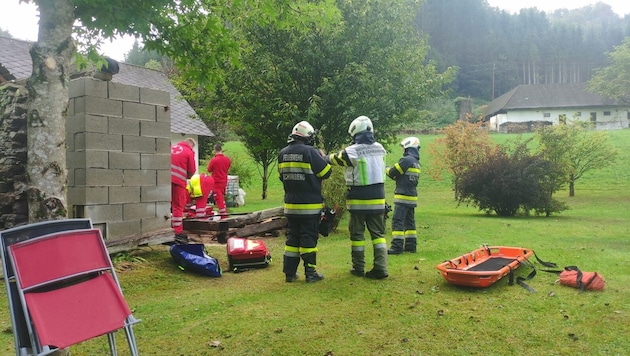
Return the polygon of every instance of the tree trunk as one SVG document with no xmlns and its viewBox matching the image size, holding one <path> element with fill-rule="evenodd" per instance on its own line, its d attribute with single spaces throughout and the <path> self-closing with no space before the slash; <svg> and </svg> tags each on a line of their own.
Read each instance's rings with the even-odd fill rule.
<svg viewBox="0 0 630 356">
<path fill-rule="evenodd" d="M 569 180 L 569 195 L 570 197 L 574 197 L 575 193 L 574 187 L 575 183 L 574 184 L 575 180 L 573 176 L 571 176 Z"/>
<path fill-rule="evenodd" d="M 40 13 L 38 41 L 30 49 L 33 65 L 33 72 L 27 83 L 29 94 L 27 124 L 27 162 L 29 222 L 34 222 L 67 218 L 66 196 L 67 192 L 66 143 L 66 120 L 68 104 L 69 64 L 76 48 L 72 36 L 74 17 L 73 0 L 36 0 Z"/>
<path fill-rule="evenodd" d="M 267 196 L 268 183 L 269 171 L 269 165 L 265 164 L 263 167 L 262 187 L 262 200 L 266 200 Z"/>
</svg>

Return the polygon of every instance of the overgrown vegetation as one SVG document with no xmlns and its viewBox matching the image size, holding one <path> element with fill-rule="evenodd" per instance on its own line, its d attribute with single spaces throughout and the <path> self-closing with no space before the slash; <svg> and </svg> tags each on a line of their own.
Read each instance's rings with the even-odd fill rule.
<svg viewBox="0 0 630 356">
<path fill-rule="evenodd" d="M 346 217 L 337 231 L 319 241 L 318 270 L 326 275 L 322 283 L 306 284 L 303 278 L 294 283 L 285 283 L 281 260 L 284 238 L 263 237 L 274 258 L 268 269 L 235 274 L 226 272 L 221 278 L 208 278 L 179 270 L 164 246 L 144 247 L 135 253 L 147 261 L 118 274 L 125 297 L 136 317 L 143 321 L 134 328 L 140 351 L 143 355 L 446 355 L 454 354 L 471 355 L 503 354 L 526 355 L 625 355 L 630 348 L 630 301 L 630 274 L 627 207 L 630 202 L 630 130 L 609 132 L 611 144 L 620 150 L 620 159 L 611 165 L 588 173 L 581 179 L 580 194 L 570 199 L 562 189 L 559 200 L 570 203 L 571 209 L 552 219 L 488 216 L 471 207 L 456 207 L 450 181 L 421 176 L 416 220 L 418 227 L 418 253 L 389 257 L 389 279 L 378 281 L 357 278 L 349 274 L 350 252 Z M 585 271 L 598 271 L 607 280 L 606 290 L 599 292 L 583 292 L 556 284 L 557 275 L 540 272 L 529 284 L 537 293 L 530 293 L 518 286 L 508 286 L 506 278 L 485 289 L 460 288 L 448 284 L 435 268 L 437 264 L 478 248 L 481 244 L 530 247 L 544 260 L 556 262 L 559 266 L 576 265 Z M 262 201 L 258 183 L 249 188 L 247 204 L 232 211 L 250 211 L 282 205 L 281 182 L 271 179 L 269 199 Z M 0 354 L 15 354 L 6 294 L 0 299 Z M 102 337 L 73 347 L 72 355 L 108 355 L 106 338 Z M 438 136 L 422 136 L 422 167 L 429 167 L 430 153 L 426 149 Z M 206 248 L 227 269 L 226 246 L 218 245 Z M 392 202 L 395 182 L 388 180 L 386 184 L 387 200 Z M 492 135 L 492 141 L 501 143 L 514 139 L 514 135 Z M 232 156 L 241 153 L 242 146 L 226 142 Z M 515 271 L 516 276 L 526 276 L 532 270 L 524 265 Z M 126 347 L 124 337 L 118 336 L 118 351 L 124 354 Z M 400 157 L 392 153 L 386 158 L 390 166 Z M 389 222 L 386 237 L 391 238 Z"/>
<path fill-rule="evenodd" d="M 532 210 L 537 214 L 543 213 L 547 216 L 567 209 L 567 205 L 551 197 L 560 187 L 558 183 L 558 174 L 562 174 L 552 162 L 544 159 L 541 155 L 533 155 L 529 150 L 526 142 L 517 143 L 513 150 L 509 153 L 509 147 L 501 146 L 480 162 L 470 167 L 459 179 L 455 194 L 459 203 L 470 203 L 487 213 L 494 212 L 500 216 L 513 216 L 520 210 L 527 216 Z"/>
</svg>

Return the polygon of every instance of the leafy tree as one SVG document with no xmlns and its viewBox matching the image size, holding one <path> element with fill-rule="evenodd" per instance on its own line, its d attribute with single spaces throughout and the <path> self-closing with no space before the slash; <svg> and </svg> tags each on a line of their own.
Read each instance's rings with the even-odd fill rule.
<svg viewBox="0 0 630 356">
<path fill-rule="evenodd" d="M 444 174 L 450 174 L 452 177 L 454 189 L 456 192 L 459 186 L 459 182 L 467 171 L 473 168 L 483 162 L 485 158 L 494 155 L 497 149 L 497 145 L 493 143 L 487 131 L 481 122 L 476 123 L 472 123 L 464 121 L 457 121 L 457 122 L 444 128 L 444 135 L 440 137 L 430 144 L 428 148 L 431 159 L 427 174 L 435 179 L 441 179 Z"/>
<path fill-rule="evenodd" d="M 453 79 L 454 69 L 439 73 L 434 66 L 425 61 L 427 48 L 421 37 L 413 31 L 412 22 L 417 4 L 413 1 L 402 0 L 392 1 L 379 0 L 367 2 L 336 1 L 344 20 L 334 28 L 313 27 L 308 33 L 273 28 L 254 24 L 247 34 L 248 49 L 242 53 L 243 66 L 229 72 L 226 85 L 218 89 L 213 108 L 221 111 L 219 116 L 228 118 L 250 152 L 262 166 L 264 187 L 268 171 L 265 167 L 283 146 L 292 127 L 297 121 L 306 120 L 319 129 L 318 144 L 328 151 L 338 148 L 349 141 L 347 133 L 348 124 L 357 116 L 366 115 L 372 118 L 379 140 L 385 141 L 414 121 L 418 112 L 429 99 L 443 95 L 443 85 Z"/>
<path fill-rule="evenodd" d="M 590 91 L 615 100 L 626 105 L 630 105 L 630 37 L 627 37 L 621 45 L 614 47 L 615 50 L 607 53 L 610 63 L 607 67 L 597 69 L 594 76 L 589 82 L 588 87 Z"/>
<path fill-rule="evenodd" d="M 575 182 L 587 172 L 605 167 L 613 163 L 618 158 L 618 151 L 609 143 L 607 134 L 602 131 L 590 131 L 578 124 L 561 124 L 540 129 L 537 133 L 540 144 L 539 150 L 544 158 L 557 164 L 565 176 L 560 179 L 569 183 L 569 196 L 573 197 L 575 193 Z"/>
<path fill-rule="evenodd" d="M 484 158 L 461 175 L 456 190 L 456 198 L 459 203 L 471 203 L 487 213 L 494 211 L 498 216 L 514 216 L 520 209 L 527 215 L 532 209 L 538 214 L 543 213 L 547 216 L 566 209 L 564 204 L 555 200 L 551 196 L 558 186 L 550 183 L 556 181 L 553 176 L 556 171 L 552 162 L 546 160 L 540 155 L 536 156 L 529 153 L 526 142 L 517 144 L 511 152 L 507 146 L 502 146 Z"/>
<path fill-rule="evenodd" d="M 234 1 L 184 0 L 177 1 L 163 0 L 131 1 L 126 0 L 23 0 L 38 5 L 40 15 L 38 40 L 32 47 L 33 73 L 27 83 L 29 93 L 28 106 L 27 161 L 29 221 L 60 219 L 67 217 L 66 196 L 66 184 L 67 178 L 65 146 L 65 123 L 68 101 L 69 65 L 76 51 L 73 33 L 80 39 L 80 45 L 87 53 L 87 58 L 95 60 L 99 57 L 97 51 L 102 39 L 125 34 L 140 37 L 148 50 L 155 50 L 172 59 L 188 80 L 206 85 L 222 81 L 222 68 L 238 63 L 239 43 L 238 30 L 249 23 L 274 24 L 283 28 L 305 26 L 305 17 L 313 24 L 313 18 L 325 20 L 330 12 L 330 0 L 312 1 L 267 0 L 257 1 Z M 81 25 L 75 28 L 75 22 Z"/>
<path fill-rule="evenodd" d="M 133 45 L 129 52 L 125 56 L 125 63 L 131 64 L 139 66 L 144 66 L 151 61 L 154 61 L 161 64 L 163 56 L 158 52 L 154 50 L 147 50 L 142 46 L 140 46 L 139 42 L 136 40 Z"/>
</svg>

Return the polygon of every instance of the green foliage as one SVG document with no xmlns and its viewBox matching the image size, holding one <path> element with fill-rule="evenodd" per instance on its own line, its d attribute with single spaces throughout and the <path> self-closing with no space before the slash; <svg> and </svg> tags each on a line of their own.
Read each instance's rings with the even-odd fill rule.
<svg viewBox="0 0 630 356">
<path fill-rule="evenodd" d="M 332 231 L 335 231 L 339 223 L 344 216 L 346 211 L 346 194 L 347 188 L 344 176 L 344 169 L 339 167 L 333 167 L 332 173 L 330 177 L 322 182 L 322 192 L 325 198 L 325 203 L 327 207 L 335 208 L 335 220 L 333 224 Z"/>
<path fill-rule="evenodd" d="M 588 87 L 590 91 L 615 100 L 630 106 L 630 37 L 626 37 L 622 44 L 614 47 L 613 51 L 607 53 L 610 62 L 608 66 L 596 70 L 594 76 L 589 82 Z"/>
<path fill-rule="evenodd" d="M 162 70 L 161 64 L 162 60 L 162 56 L 158 52 L 154 50 L 147 50 L 143 47 L 141 47 L 138 41 L 135 41 L 132 47 L 129 52 L 125 56 L 125 63 L 131 64 L 139 66 L 145 66 L 151 61 L 159 63 L 159 68 L 152 68 L 150 69 Z"/>
<path fill-rule="evenodd" d="M 527 142 L 516 142 L 516 147 L 509 152 L 509 147 L 502 146 L 472 166 L 461 175 L 455 190 L 456 199 L 461 203 L 471 203 L 487 213 L 494 212 L 500 216 L 513 216 L 520 210 L 527 215 L 533 210 L 538 214 L 543 213 L 547 216 L 567 209 L 566 205 L 552 198 L 552 194 L 560 188 L 556 183 L 558 170 L 554 168 L 553 163 L 546 160 L 541 156 L 532 155 L 527 147 Z"/>
<path fill-rule="evenodd" d="M 430 164 L 427 174 L 434 179 L 441 179 L 442 175 L 449 174 L 452 178 L 456 190 L 460 178 L 468 171 L 493 154 L 497 147 L 492 141 L 487 131 L 483 126 L 481 122 L 473 123 L 462 121 L 458 121 L 453 124 L 448 126 L 443 130 L 444 136 L 441 136 L 429 145 L 428 149 L 430 157 Z"/>
<path fill-rule="evenodd" d="M 229 170 L 229 175 L 234 175 L 239 177 L 239 185 L 243 187 L 250 187 L 255 181 L 256 176 L 254 174 L 252 169 L 250 160 L 247 158 L 245 153 L 238 153 L 240 154 L 230 155 L 230 158 L 232 163 Z"/>
<path fill-rule="evenodd" d="M 557 165 L 564 175 L 558 178 L 561 185 L 564 181 L 569 183 L 569 195 L 574 196 L 575 192 L 574 188 L 575 182 L 581 178 L 588 172 L 603 168 L 614 163 L 620 153 L 608 140 L 608 134 L 603 131 L 591 131 L 579 125 L 573 124 L 561 124 L 540 129 L 537 134 L 540 145 L 539 150 L 543 157 Z"/>
</svg>

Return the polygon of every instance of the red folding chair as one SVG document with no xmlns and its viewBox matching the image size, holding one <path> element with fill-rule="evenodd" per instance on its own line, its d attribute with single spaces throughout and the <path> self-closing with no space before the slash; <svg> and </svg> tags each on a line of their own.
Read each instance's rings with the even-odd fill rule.
<svg viewBox="0 0 630 356">
<path fill-rule="evenodd" d="M 22 304 L 34 352 L 39 355 L 45 355 L 92 338 L 107 334 L 111 355 L 117 355 L 114 332 L 124 328 L 131 355 L 139 355 L 132 328 L 139 320 L 134 318 L 124 298 L 116 275 L 99 229 L 86 229 L 69 231 L 46 235 L 14 244 L 9 247 L 9 254 Z"/>
</svg>

